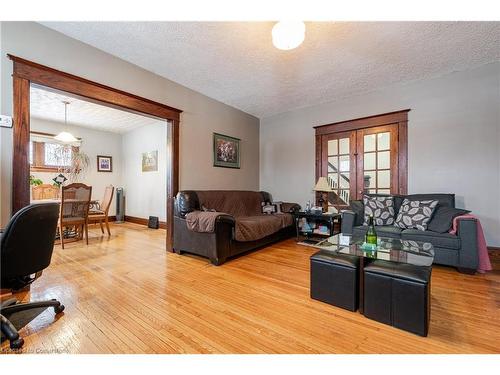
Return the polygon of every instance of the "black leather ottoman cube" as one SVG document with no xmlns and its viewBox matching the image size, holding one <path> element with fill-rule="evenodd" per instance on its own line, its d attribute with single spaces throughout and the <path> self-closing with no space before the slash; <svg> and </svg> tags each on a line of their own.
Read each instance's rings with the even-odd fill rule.
<svg viewBox="0 0 500 375">
<path fill-rule="evenodd" d="M 359 257 L 345 254 L 337 254 L 325 251 L 320 251 L 311 256 L 310 261 L 310 292 L 311 298 L 339 307 L 349 310 L 354 311 L 358 310 L 358 281 Z"/>
<path fill-rule="evenodd" d="M 418 266 L 377 260 L 364 267 L 364 315 L 368 318 L 423 336 L 427 336 L 430 317 L 430 287 L 431 267 Z"/>
</svg>

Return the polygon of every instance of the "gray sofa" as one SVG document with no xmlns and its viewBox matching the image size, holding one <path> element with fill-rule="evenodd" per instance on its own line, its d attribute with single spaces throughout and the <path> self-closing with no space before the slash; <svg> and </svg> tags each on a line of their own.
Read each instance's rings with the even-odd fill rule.
<svg viewBox="0 0 500 375">
<path fill-rule="evenodd" d="M 472 274 L 476 271 L 478 264 L 477 231 L 477 224 L 475 219 L 461 219 L 459 223 L 457 235 L 453 235 L 448 233 L 439 233 L 428 230 L 424 231 L 413 229 L 406 229 L 404 230 L 392 225 L 384 226 L 377 226 L 376 231 L 379 236 L 429 242 L 433 244 L 435 251 L 435 256 L 434 263 L 456 267 L 459 272 Z M 350 209 L 342 212 L 341 230 L 345 234 L 364 235 L 368 227 L 363 225 L 363 217 L 364 207 L 362 201 L 350 201 Z M 396 215 L 404 198 L 419 200 L 428 200 L 426 199 L 438 200 L 440 206 L 449 207 L 455 207 L 455 194 L 416 194 L 414 195 L 400 196 L 396 194 L 394 202 Z"/>
</svg>

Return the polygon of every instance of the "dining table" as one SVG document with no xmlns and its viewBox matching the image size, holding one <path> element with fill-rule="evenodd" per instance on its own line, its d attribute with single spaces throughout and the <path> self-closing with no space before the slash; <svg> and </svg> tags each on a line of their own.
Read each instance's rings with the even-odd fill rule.
<svg viewBox="0 0 500 375">
<path fill-rule="evenodd" d="M 61 203 L 61 199 L 59 198 L 49 198 L 51 199 L 46 199 L 30 200 L 31 205 L 32 204 L 43 203 Z M 91 200 L 90 203 L 90 209 L 95 208 L 99 206 L 99 201 L 97 200 Z M 80 200 L 76 199 L 65 199 L 65 202 L 70 203 L 78 202 Z"/>
</svg>

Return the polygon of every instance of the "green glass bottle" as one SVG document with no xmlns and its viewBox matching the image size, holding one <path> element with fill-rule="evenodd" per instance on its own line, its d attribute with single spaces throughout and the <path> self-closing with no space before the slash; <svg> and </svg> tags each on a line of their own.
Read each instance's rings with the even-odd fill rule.
<svg viewBox="0 0 500 375">
<path fill-rule="evenodd" d="M 368 223 L 368 229 L 365 236 L 365 242 L 368 244 L 376 245 L 377 243 L 377 235 L 375 229 L 373 217 L 374 216 L 370 215 Z"/>
</svg>

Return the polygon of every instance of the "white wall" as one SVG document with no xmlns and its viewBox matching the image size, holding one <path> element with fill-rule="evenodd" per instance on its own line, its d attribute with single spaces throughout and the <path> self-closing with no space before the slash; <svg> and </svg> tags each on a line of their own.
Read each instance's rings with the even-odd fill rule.
<svg viewBox="0 0 500 375">
<path fill-rule="evenodd" d="M 90 168 L 85 174 L 80 176 L 76 182 L 81 182 L 92 186 L 92 199 L 102 200 L 106 185 L 125 188 L 126 204 L 126 215 L 147 219 L 150 216 L 158 216 L 162 221 L 166 221 L 166 189 L 167 147 L 167 127 L 165 122 L 159 120 L 156 124 L 143 126 L 127 133 L 120 134 L 71 125 L 67 127 L 59 123 L 33 118 L 30 123 L 33 131 L 57 134 L 61 131 L 68 130 L 75 136 L 82 139 L 80 150 L 86 153 L 90 159 Z M 142 152 L 158 150 L 158 172 L 142 172 Z M 97 172 L 97 155 L 113 156 L 113 172 Z M 52 179 L 60 173 L 52 172 L 31 172 L 36 178 L 40 178 L 45 183 L 52 183 Z M 115 215 L 117 201 L 113 200 L 110 210 L 110 215 Z"/>
<path fill-rule="evenodd" d="M 500 120 L 499 116 L 500 96 L 500 62 L 428 80 L 391 86 L 363 95 L 292 111 L 261 120 L 260 149 L 260 188 L 272 193 L 277 199 L 297 202 L 303 205 L 309 199 L 313 199 L 312 189 L 315 181 L 315 163 L 314 126 L 410 108 L 408 136 L 409 146 L 408 155 L 409 193 L 451 192 L 456 194 L 457 206 L 471 210 L 481 218 L 489 246 L 500 246 Z"/>
<path fill-rule="evenodd" d="M 95 48 L 33 22 L 1 22 L 1 90 L 0 113 L 12 115 L 12 63 L 5 55 L 9 53 L 30 60 L 150 99 L 184 110 L 181 116 L 180 135 L 180 189 L 240 189 L 257 190 L 259 186 L 259 120 L 252 116 L 122 60 Z M 241 169 L 215 168 L 212 164 L 212 132 L 230 135 L 241 139 Z M 1 182 L 2 188 L 0 225 L 6 222 L 10 216 L 11 196 L 11 180 L 12 132 L 8 129 L 1 129 Z"/>
<path fill-rule="evenodd" d="M 126 215 L 147 219 L 150 216 L 158 216 L 162 222 L 166 220 L 166 190 L 167 146 L 167 127 L 165 122 L 160 121 L 155 125 L 147 125 L 124 134 L 122 138 L 123 172 L 122 184 L 125 192 L 125 207 Z M 158 150 L 158 171 L 142 172 L 142 153 Z"/>
<path fill-rule="evenodd" d="M 52 122 L 31 117 L 30 122 L 31 130 L 55 134 L 67 129 L 76 137 L 82 139 L 80 150 L 86 153 L 90 159 L 90 169 L 83 175 L 79 176 L 78 181 L 92 186 L 92 199 L 102 200 L 106 186 L 111 184 L 116 187 L 120 185 L 122 181 L 122 138 L 121 134 L 96 130 L 70 125 L 66 127 L 60 123 Z M 113 172 L 97 172 L 97 155 L 113 156 Z M 45 183 L 52 183 L 52 179 L 60 173 L 46 172 L 31 172 L 31 174 L 40 179 Z M 113 201 L 110 210 L 110 215 L 115 215 L 115 202 Z"/>
</svg>

